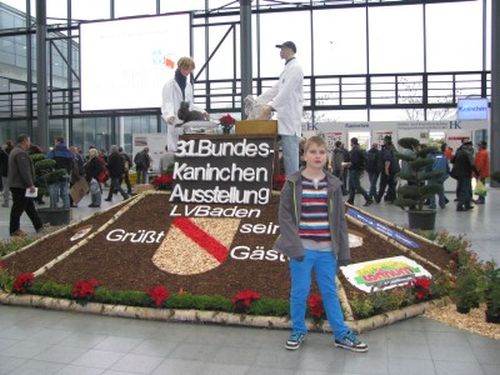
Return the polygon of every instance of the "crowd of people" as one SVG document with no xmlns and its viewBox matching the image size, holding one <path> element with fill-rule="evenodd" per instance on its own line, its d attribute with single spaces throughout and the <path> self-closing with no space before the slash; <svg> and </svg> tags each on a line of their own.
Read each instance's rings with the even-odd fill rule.
<svg viewBox="0 0 500 375">
<path fill-rule="evenodd" d="M 351 147 L 349 152 L 341 141 L 336 141 L 330 156 L 329 171 L 342 181 L 342 194 L 348 197 L 346 201 L 350 204 L 355 204 L 356 194 L 360 194 L 365 198 L 364 206 L 368 206 L 375 202 L 379 203 L 383 200 L 389 203 L 393 203 L 397 197 L 396 188 L 397 184 L 403 182 L 397 178 L 400 173 L 408 173 L 410 166 L 409 162 L 399 160 L 398 154 L 414 157 L 421 148 L 427 146 L 418 144 L 410 147 L 401 143 L 399 149 L 392 144 L 392 137 L 386 135 L 381 146 L 377 143 L 372 143 L 368 151 L 361 150 L 357 137 L 351 138 L 350 143 Z M 441 192 L 432 197 L 425 203 L 432 209 L 439 208 L 445 208 L 449 202 L 444 190 L 444 183 L 450 176 L 456 180 L 456 196 L 454 200 L 457 204 L 457 211 L 467 211 L 473 208 L 472 202 L 479 204 L 485 204 L 485 189 L 486 178 L 490 176 L 490 169 L 489 154 L 486 141 L 479 142 L 475 151 L 470 138 L 465 138 L 455 153 L 445 142 L 434 146 L 434 151 L 427 155 L 434 161 L 426 171 L 438 171 L 443 172 L 439 178 L 429 180 L 428 184 L 442 186 Z M 476 189 L 478 198 L 473 200 L 472 182 L 474 178 L 480 189 Z M 362 186 L 361 177 L 365 171 L 367 174 L 368 186 Z"/>
<path fill-rule="evenodd" d="M 102 201 L 103 185 L 109 186 L 109 191 L 105 201 L 112 201 L 114 195 L 120 193 L 124 201 L 134 194 L 129 177 L 129 171 L 136 163 L 138 183 L 148 183 L 148 171 L 153 163 L 147 147 L 136 154 L 134 160 L 120 147 L 113 145 L 109 148 L 109 152 L 103 149 L 99 150 L 92 145 L 85 156 L 80 147 L 74 146 L 68 147 L 63 137 L 56 137 L 53 146 L 47 153 L 37 145 L 32 144 L 29 136 L 21 134 L 15 143 L 8 139 L 0 148 L 0 166 L 2 201 L 2 207 L 11 208 L 10 217 L 10 236 L 25 236 L 26 232 L 21 229 L 19 224 L 21 215 L 26 212 L 38 232 L 43 227 L 34 204 L 45 205 L 43 192 L 46 188 L 49 198 L 49 208 L 54 209 L 63 209 L 78 208 L 78 203 L 73 200 L 71 189 L 76 183 L 86 182 L 90 196 L 90 203 L 87 207 L 100 208 Z M 45 158 L 54 161 L 54 166 L 44 170 L 45 176 L 36 176 L 33 155 L 41 155 Z M 31 191 L 34 197 L 27 197 L 27 190 Z M 173 163 L 173 159 L 169 152 L 169 163 Z M 168 167 L 167 162 L 163 161 L 164 166 Z M 52 173 L 49 178 L 47 173 Z"/>
</svg>

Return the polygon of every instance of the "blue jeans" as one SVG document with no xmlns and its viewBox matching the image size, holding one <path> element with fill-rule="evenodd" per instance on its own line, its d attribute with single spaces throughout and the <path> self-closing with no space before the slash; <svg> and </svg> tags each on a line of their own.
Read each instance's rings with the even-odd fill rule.
<svg viewBox="0 0 500 375">
<path fill-rule="evenodd" d="M 49 190 L 50 204 L 50 208 L 57 208 L 59 199 L 60 197 L 63 203 L 63 208 L 70 208 L 69 191 L 69 181 L 60 181 L 55 183 L 48 186 Z"/>
<path fill-rule="evenodd" d="M 306 306 L 311 284 L 311 276 L 313 269 L 316 275 L 316 280 L 321 293 L 324 308 L 330 325 L 336 338 L 343 338 L 350 328 L 345 324 L 343 314 L 337 294 L 335 280 L 337 263 L 335 255 L 330 251 L 325 252 L 321 251 L 305 250 L 305 258 L 300 262 L 292 258 L 289 263 L 291 279 L 290 309 L 292 328 L 293 332 L 307 334 L 307 329 L 305 322 Z"/>
<path fill-rule="evenodd" d="M 299 169 L 299 137 L 295 135 L 281 135 L 282 148 L 283 158 L 285 173 L 288 176 L 298 171 Z"/>
<path fill-rule="evenodd" d="M 378 179 L 380 172 L 376 171 L 374 172 L 368 172 L 369 179 L 370 185 L 369 196 L 374 199 L 377 197 L 377 191 L 376 187 Z"/>
<path fill-rule="evenodd" d="M 440 186 L 443 190 L 439 193 L 437 193 L 438 199 L 438 203 L 441 208 L 445 208 L 446 202 L 446 200 L 444 191 L 443 182 L 439 180 L 429 180 L 429 185 L 436 186 Z M 430 208 L 435 209 L 436 207 L 436 195 L 431 195 L 429 198 L 429 203 Z"/>
</svg>

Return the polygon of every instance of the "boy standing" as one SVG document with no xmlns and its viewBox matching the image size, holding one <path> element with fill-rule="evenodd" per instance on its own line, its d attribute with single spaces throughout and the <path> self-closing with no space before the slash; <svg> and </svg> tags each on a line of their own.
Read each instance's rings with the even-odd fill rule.
<svg viewBox="0 0 500 375">
<path fill-rule="evenodd" d="M 274 246 L 276 250 L 288 256 L 291 278 L 290 311 L 292 326 L 292 332 L 285 345 L 285 349 L 294 350 L 299 348 L 307 333 L 305 322 L 306 302 L 310 289 L 312 271 L 314 270 L 328 320 L 333 331 L 335 346 L 358 352 L 365 352 L 369 349 L 366 344 L 360 341 L 345 323 L 336 290 L 335 279 L 338 259 L 339 264 L 348 264 L 350 256 L 347 227 L 344 214 L 344 203 L 342 199 L 341 181 L 324 170 L 327 160 L 327 145 L 323 138 L 316 135 L 307 140 L 304 149 L 305 168 L 288 177 L 281 193 L 279 213 L 280 236 Z"/>
</svg>

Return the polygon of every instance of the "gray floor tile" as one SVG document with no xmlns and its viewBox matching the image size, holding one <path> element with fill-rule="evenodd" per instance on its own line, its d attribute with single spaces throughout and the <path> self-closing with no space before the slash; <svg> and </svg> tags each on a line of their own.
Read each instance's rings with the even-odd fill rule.
<svg viewBox="0 0 500 375">
<path fill-rule="evenodd" d="M 415 344 L 410 342 L 405 344 L 389 342 L 388 347 L 388 358 L 399 358 L 422 359 L 432 359 L 428 345 L 425 343 L 417 343 Z"/>
<path fill-rule="evenodd" d="M 403 330 L 399 331 L 392 331 L 391 334 L 387 335 L 387 342 L 389 343 L 401 345 L 412 344 L 423 344 L 427 345 L 427 338 L 425 332 L 421 331 L 408 331 Z M 379 331 L 385 332 L 387 330 L 383 329 Z"/>
<path fill-rule="evenodd" d="M 392 356 L 389 360 L 389 375 L 402 375 L 400 374 L 408 375 L 435 375 L 436 373 L 434 368 L 434 364 L 432 360 L 415 359 L 403 358 L 392 358 Z"/>
<path fill-rule="evenodd" d="M 86 352 L 85 349 L 55 345 L 56 346 L 51 346 L 46 349 L 34 357 L 34 359 L 39 360 L 68 364 L 76 359 Z"/>
<path fill-rule="evenodd" d="M 349 372 L 354 373 L 372 375 L 383 375 L 388 373 L 388 359 L 384 358 L 368 357 L 363 355 L 363 353 L 350 353 L 353 355 L 346 355 L 345 364 L 345 372 Z"/>
<path fill-rule="evenodd" d="M 40 326 L 38 329 L 26 326 L 19 326 L 15 325 L 5 330 L 0 332 L 0 338 L 7 339 L 13 339 L 22 340 L 27 339 L 32 336 L 38 331 L 42 329 L 41 328 Z"/>
<path fill-rule="evenodd" d="M 299 361 L 297 370 L 304 371 L 316 371 L 325 372 L 333 374 L 339 374 L 343 373 L 345 364 L 345 353 L 342 351 L 329 348 L 315 349 L 311 350 L 302 350 L 300 354 L 301 354 Z"/>
<path fill-rule="evenodd" d="M 94 349 L 97 350 L 108 351 L 120 353 L 128 353 L 140 344 L 144 339 L 130 338 L 118 336 L 110 336 L 105 339 L 95 346 Z"/>
<path fill-rule="evenodd" d="M 100 368 L 105 369 L 109 368 L 117 362 L 121 358 L 125 355 L 121 353 L 108 352 L 96 350 L 90 350 L 72 362 L 73 365 L 89 367 Z"/>
<path fill-rule="evenodd" d="M 437 375 L 482 375 L 483 371 L 481 367 L 477 362 L 469 363 L 463 362 L 441 361 L 434 361 L 436 372 Z"/>
<path fill-rule="evenodd" d="M 432 358 L 435 360 L 452 361 L 473 363 L 477 363 L 477 360 L 472 351 L 470 347 L 462 346 L 455 346 L 447 345 L 435 346 L 431 345 L 429 346 Z"/>
<path fill-rule="evenodd" d="M 259 367 L 255 368 L 250 368 L 246 375 L 293 375 L 297 372 L 291 369 L 280 369 L 274 368 Z"/>
<path fill-rule="evenodd" d="M 104 335 L 83 333 L 77 330 L 75 330 L 69 335 L 60 342 L 60 345 L 66 345 L 66 346 L 82 348 L 89 349 L 93 348 L 108 337 Z"/>
<path fill-rule="evenodd" d="M 301 355 L 300 350 L 294 351 L 285 350 L 282 343 L 279 347 L 263 347 L 260 349 L 256 358 L 256 362 L 257 366 L 267 368 L 294 369 L 296 369 L 300 363 Z"/>
<path fill-rule="evenodd" d="M 46 328 L 43 328 L 28 339 L 33 342 L 47 343 L 52 344 L 57 344 L 61 342 L 65 338 L 70 335 L 70 331 L 65 331 Z"/>
<path fill-rule="evenodd" d="M 246 375 L 249 368 L 250 367 L 242 365 L 227 364 L 217 363 L 207 363 L 203 370 L 203 375 Z"/>
<path fill-rule="evenodd" d="M 481 365 L 482 370 L 483 368 L 484 375 L 496 375 L 500 374 L 500 365 Z"/>
<path fill-rule="evenodd" d="M 477 335 L 470 333 L 466 333 L 466 336 L 468 340 L 472 347 L 482 347 L 493 348 L 500 351 L 500 340 L 495 340 L 491 338 Z"/>
<path fill-rule="evenodd" d="M 236 347 L 222 346 L 217 349 L 214 355 L 210 360 L 210 362 L 217 363 L 248 366 L 253 364 L 255 361 L 259 351 L 259 349 L 253 348 L 246 348 Z"/>
<path fill-rule="evenodd" d="M 203 374 L 204 368 L 204 363 L 196 361 L 185 360 L 179 359 L 167 358 L 154 370 L 153 374 L 156 375 L 174 374 L 193 375 L 198 375 Z"/>
<path fill-rule="evenodd" d="M 456 332 L 426 332 L 427 341 L 430 346 L 452 345 L 455 346 L 462 346 L 470 348 L 470 343 L 464 331 L 458 331 Z"/>
<path fill-rule="evenodd" d="M 20 341 L 19 343 L 15 344 L 4 350 L 3 350 L 2 354 L 6 356 L 10 356 L 14 357 L 31 359 L 52 345 L 46 344 L 27 341 Z"/>
<path fill-rule="evenodd" d="M 111 368 L 111 370 L 118 371 L 123 371 L 143 374 L 147 374 L 151 373 L 154 369 L 160 365 L 164 358 L 160 357 L 149 356 L 137 354 L 127 354 L 117 361 Z"/>
<path fill-rule="evenodd" d="M 473 347 L 472 351 L 475 357 L 480 364 L 491 365 L 500 365 L 500 349 L 493 347 Z"/>
<path fill-rule="evenodd" d="M 13 339 L 6 339 L 0 338 L 0 351 L 5 349 L 19 342 L 19 340 Z"/>
<path fill-rule="evenodd" d="M 171 353 L 180 343 L 175 342 L 163 341 L 155 339 L 145 339 L 144 341 L 134 348 L 132 349 L 130 353 L 147 355 L 164 357 Z"/>
<path fill-rule="evenodd" d="M 217 346 L 204 345 L 200 344 L 195 344 L 185 343 L 187 344 L 180 343 L 168 356 L 168 358 L 171 358 L 187 360 L 208 361 L 213 358 L 217 350 Z"/>
<path fill-rule="evenodd" d="M 25 363 L 19 367 L 15 369 L 15 375 L 38 375 L 42 374 L 46 375 L 55 374 L 62 369 L 65 365 L 64 364 L 42 361 L 34 360 L 30 360 Z"/>
<path fill-rule="evenodd" d="M 67 365 L 67 366 L 63 368 L 58 372 L 57 371 L 57 375 L 100 375 L 102 374 L 104 370 L 102 369 L 86 367 L 71 365 Z"/>
<path fill-rule="evenodd" d="M 21 358 L 9 357 L 1 355 L 0 356 L 0 374 L 2 375 L 10 373 L 13 370 L 19 367 L 28 361 L 26 360 L 28 359 Z"/>
</svg>

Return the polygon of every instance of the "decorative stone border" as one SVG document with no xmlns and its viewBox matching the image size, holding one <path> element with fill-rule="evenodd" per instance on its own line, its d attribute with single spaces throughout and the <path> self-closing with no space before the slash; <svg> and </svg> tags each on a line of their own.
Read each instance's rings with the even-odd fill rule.
<svg viewBox="0 0 500 375">
<path fill-rule="evenodd" d="M 120 305 L 115 305 L 91 302 L 81 306 L 76 301 L 35 295 L 19 295 L 0 292 L 0 304 L 36 307 L 54 310 L 78 312 L 109 316 L 162 321 L 177 321 L 253 327 L 279 329 L 290 329 L 290 322 L 288 317 L 257 316 L 224 312 L 191 310 L 167 309 L 161 309 Z M 381 327 L 422 314 L 432 306 L 442 306 L 450 302 L 446 297 L 439 300 L 426 302 L 356 321 L 346 321 L 352 330 L 360 333 Z M 326 320 L 321 324 L 315 324 L 311 321 L 307 321 L 308 330 L 312 332 L 332 332 L 331 328 Z"/>
</svg>

